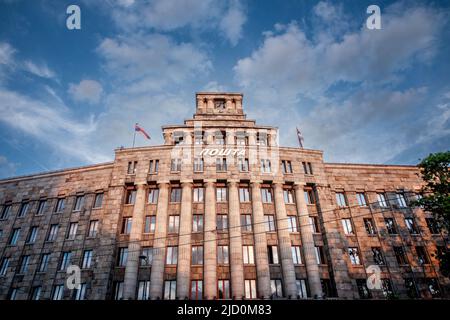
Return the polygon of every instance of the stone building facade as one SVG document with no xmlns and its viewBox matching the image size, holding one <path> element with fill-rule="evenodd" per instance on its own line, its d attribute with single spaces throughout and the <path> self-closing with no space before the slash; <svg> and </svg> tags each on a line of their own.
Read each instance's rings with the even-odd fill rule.
<svg viewBox="0 0 450 320">
<path fill-rule="evenodd" d="M 196 93 L 196 114 L 181 125 L 163 126 L 164 145 L 116 149 L 114 162 L 0 180 L 0 299 L 277 299 L 338 298 L 342 299 L 427 298 L 447 298 L 449 281 L 441 275 L 435 252 L 446 249 L 447 235 L 438 231 L 430 214 L 409 205 L 420 193 L 422 183 L 417 166 L 403 166 L 325 163 L 322 151 L 278 146 L 278 128 L 258 125 L 244 114 L 242 105 L 243 95 L 238 93 Z M 67 285 L 79 271 L 80 286 L 72 290 Z M 72 266 L 80 267 L 73 274 Z"/>
</svg>

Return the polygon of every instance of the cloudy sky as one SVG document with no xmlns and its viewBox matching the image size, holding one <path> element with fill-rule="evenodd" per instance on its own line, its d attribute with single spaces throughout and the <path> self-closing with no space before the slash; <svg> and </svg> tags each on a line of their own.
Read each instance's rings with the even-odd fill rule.
<svg viewBox="0 0 450 320">
<path fill-rule="evenodd" d="M 108 0 L 52 1 L 0 0 L 0 178 L 113 160 L 115 147 L 132 145 L 134 123 L 139 122 L 152 136 L 151 144 L 162 144 L 161 125 L 181 123 L 195 112 L 195 91 L 238 91 L 244 93 L 244 109 L 257 123 L 280 127 L 282 145 L 296 146 L 295 126 L 302 129 L 305 139 L 305 147 L 324 150 L 325 161 L 341 162 L 414 164 L 429 153 L 450 149 L 450 1 L 343 1 L 171 0 Z M 66 26 L 66 9 L 71 3 L 81 7 L 81 30 L 68 30 Z M 366 29 L 367 8 L 372 3 L 381 7 L 382 30 Z M 149 143 L 139 136 L 136 144 L 140 146 Z"/>
</svg>

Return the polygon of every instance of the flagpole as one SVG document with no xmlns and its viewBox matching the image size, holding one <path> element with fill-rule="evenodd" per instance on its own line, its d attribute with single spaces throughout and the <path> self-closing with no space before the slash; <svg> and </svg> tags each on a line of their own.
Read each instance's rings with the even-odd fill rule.
<svg viewBox="0 0 450 320">
<path fill-rule="evenodd" d="M 134 129 L 133 143 L 133 147 L 132 145 L 133 149 L 135 145 L 136 129 L 136 126 Z M 137 124 L 136 122 L 135 127 Z"/>
</svg>

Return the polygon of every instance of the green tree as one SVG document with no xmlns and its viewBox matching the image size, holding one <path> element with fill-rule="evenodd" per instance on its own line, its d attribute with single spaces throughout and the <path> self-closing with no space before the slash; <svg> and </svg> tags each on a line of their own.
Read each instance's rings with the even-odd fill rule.
<svg viewBox="0 0 450 320">
<path fill-rule="evenodd" d="M 449 230 L 450 222 L 450 182 L 449 180 L 450 172 L 449 168 L 450 164 L 450 151 L 431 154 L 420 162 L 418 166 L 421 170 L 421 174 L 423 179 L 426 183 L 422 190 L 423 194 L 422 198 L 415 201 L 414 205 L 423 207 L 424 210 L 432 213 L 439 229 L 446 232 Z M 440 262 L 440 267 L 441 271 L 446 277 L 450 277 L 450 256 L 446 247 L 442 252 L 437 252 L 437 256 Z"/>
</svg>

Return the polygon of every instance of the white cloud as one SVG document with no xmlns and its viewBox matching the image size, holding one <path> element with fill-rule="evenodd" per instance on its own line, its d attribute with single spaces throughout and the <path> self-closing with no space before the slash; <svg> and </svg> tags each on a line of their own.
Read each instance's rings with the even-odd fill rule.
<svg viewBox="0 0 450 320">
<path fill-rule="evenodd" d="M 102 95 L 103 91 L 102 85 L 98 82 L 94 80 L 84 79 L 78 84 L 69 84 L 69 88 L 68 91 L 74 100 L 79 101 L 85 101 L 92 104 L 95 104 L 99 102 Z"/>
<path fill-rule="evenodd" d="M 17 168 L 17 164 L 9 161 L 5 156 L 0 155 L 0 177 L 4 178 L 14 176 L 16 172 Z"/>
<path fill-rule="evenodd" d="M 39 77 L 50 79 L 55 77 L 55 73 L 45 64 L 42 64 L 38 65 L 31 61 L 28 60 L 23 63 L 23 67 L 25 71 L 29 72 Z"/>
<path fill-rule="evenodd" d="M 15 49 L 8 43 L 2 42 L 0 42 L 0 64 L 8 65 L 12 63 L 13 63 L 13 54 L 15 53 Z"/>
<path fill-rule="evenodd" d="M 235 46 L 238 42 L 242 36 L 243 26 L 246 21 L 246 16 L 239 1 L 233 0 L 231 2 L 227 12 L 223 17 L 219 24 L 219 28 L 224 34 L 226 38 L 230 41 L 231 45 Z"/>
</svg>

